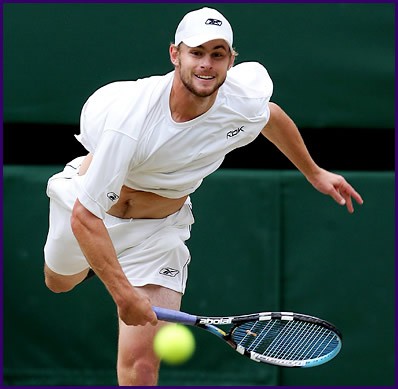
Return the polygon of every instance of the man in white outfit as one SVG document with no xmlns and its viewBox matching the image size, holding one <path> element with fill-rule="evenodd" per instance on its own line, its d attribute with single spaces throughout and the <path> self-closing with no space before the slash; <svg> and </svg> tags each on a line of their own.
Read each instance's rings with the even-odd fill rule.
<svg viewBox="0 0 398 389">
<path fill-rule="evenodd" d="M 254 140 L 260 133 L 277 146 L 317 190 L 332 197 L 339 205 L 346 205 L 349 212 L 353 212 L 352 198 L 361 205 L 361 196 L 340 176 L 320 168 L 311 158 L 295 124 L 279 106 L 270 102 L 273 84 L 265 68 L 257 62 L 234 64 L 235 56 L 232 28 L 224 16 L 214 9 L 203 8 L 184 15 L 168 52 L 175 70 L 163 76 L 155 76 L 135 81 L 115 82 L 100 88 L 86 102 L 81 113 L 81 131 L 77 138 L 88 151 L 87 156 L 77 158 L 66 165 L 64 170 L 49 179 L 47 193 L 50 199 L 50 226 L 45 249 L 45 281 L 48 288 L 57 293 L 71 290 L 93 272 L 101 279 L 117 306 L 120 324 L 117 370 L 119 386 L 157 385 L 159 362 L 152 349 L 153 337 L 161 325 L 151 307 L 155 305 L 179 310 L 186 284 L 190 253 L 184 242 L 190 237 L 190 229 L 194 220 L 189 196 L 201 185 L 203 179 L 219 167 L 227 153 Z"/>
</svg>

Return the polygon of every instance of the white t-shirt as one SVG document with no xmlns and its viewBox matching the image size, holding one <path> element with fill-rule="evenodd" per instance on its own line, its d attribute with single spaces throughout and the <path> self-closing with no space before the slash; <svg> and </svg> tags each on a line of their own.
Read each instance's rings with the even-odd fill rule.
<svg viewBox="0 0 398 389">
<path fill-rule="evenodd" d="M 96 216 L 104 219 L 105 213 L 117 201 L 122 185 L 139 190 L 152 192 L 168 198 L 179 198 L 192 193 L 199 187 L 203 179 L 219 167 L 227 153 L 254 140 L 269 120 L 269 109 L 268 105 L 273 89 L 272 82 L 265 68 L 255 61 L 236 65 L 228 71 L 226 81 L 220 88 L 214 105 L 204 114 L 192 120 L 182 123 L 177 123 L 172 119 L 169 107 L 169 98 L 173 79 L 174 71 L 162 76 L 155 76 L 135 81 L 114 82 L 99 89 L 88 99 L 82 110 L 81 119 L 81 133 L 77 137 L 86 149 L 94 154 L 90 167 L 80 181 L 79 201 Z"/>
</svg>

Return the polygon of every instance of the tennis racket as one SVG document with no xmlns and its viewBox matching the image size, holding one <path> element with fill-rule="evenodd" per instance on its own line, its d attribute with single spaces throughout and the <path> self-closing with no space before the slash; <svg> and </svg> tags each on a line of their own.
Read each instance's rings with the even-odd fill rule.
<svg viewBox="0 0 398 389">
<path fill-rule="evenodd" d="M 328 362 L 338 354 L 342 346 L 342 336 L 340 332 L 335 326 L 328 322 L 318 318 L 302 314 L 287 312 L 264 312 L 245 315 L 222 317 L 212 317 L 198 316 L 178 311 L 157 307 L 152 307 L 158 319 L 165 321 L 198 327 L 210 332 L 225 341 L 240 354 L 246 356 L 255 361 L 286 367 L 300 367 L 305 368 L 317 366 Z M 230 325 L 228 332 L 223 331 L 218 325 Z"/>
</svg>

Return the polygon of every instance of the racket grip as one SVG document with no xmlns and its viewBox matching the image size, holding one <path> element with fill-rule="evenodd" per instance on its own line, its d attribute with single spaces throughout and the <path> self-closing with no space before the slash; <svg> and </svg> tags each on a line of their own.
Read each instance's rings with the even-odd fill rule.
<svg viewBox="0 0 398 389">
<path fill-rule="evenodd" d="M 169 322 L 178 323 L 188 325 L 195 325 L 197 320 L 197 316 L 193 315 L 187 313 L 160 307 L 152 306 L 153 310 L 156 314 L 158 319 L 161 320 Z"/>
</svg>

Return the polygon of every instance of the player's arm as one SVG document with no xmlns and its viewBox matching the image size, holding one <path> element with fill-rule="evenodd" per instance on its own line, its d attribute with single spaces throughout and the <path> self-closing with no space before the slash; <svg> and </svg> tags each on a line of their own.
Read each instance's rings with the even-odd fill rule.
<svg viewBox="0 0 398 389">
<path fill-rule="evenodd" d="M 81 204 L 77 199 L 72 212 L 71 223 L 73 232 L 87 260 L 94 271 L 104 284 L 118 307 L 120 317 L 127 325 L 145 325 L 148 321 L 156 325 L 156 317 L 153 312 L 149 300 L 141 296 L 130 283 L 123 272 L 117 259 L 115 250 L 106 228 L 102 220 L 94 215 Z"/>
<path fill-rule="evenodd" d="M 263 128 L 262 133 L 265 137 L 278 147 L 278 148 L 298 169 L 317 190 L 324 194 L 330 195 L 335 201 L 341 205 L 345 205 L 351 214 L 354 210 L 352 200 L 353 197 L 358 204 L 363 204 L 362 198 L 346 180 L 340 175 L 334 174 L 319 167 L 314 161 L 309 153 L 296 125 L 293 121 L 279 106 L 274 103 L 269 103 L 270 113 L 270 118 L 266 126 Z"/>
<path fill-rule="evenodd" d="M 111 295 L 118 308 L 120 317 L 127 325 L 143 325 L 149 322 L 156 325 L 156 316 L 153 312 L 149 300 L 141 296 L 128 280 L 123 271 L 117 258 L 116 252 L 111 239 L 103 221 L 106 216 L 106 211 L 110 209 L 118 197 L 129 167 L 131 155 L 135 151 L 136 141 L 131 138 L 116 131 L 109 131 L 103 133 L 94 153 L 88 155 L 81 167 L 79 173 L 82 177 L 78 182 L 78 195 L 72 211 L 71 224 L 72 230 L 88 262 L 94 271 L 104 284 Z"/>
</svg>

